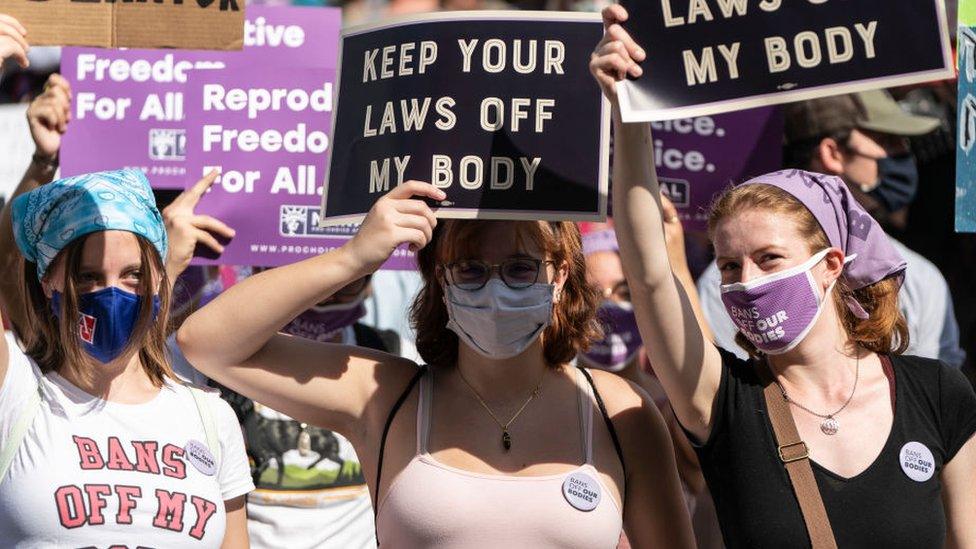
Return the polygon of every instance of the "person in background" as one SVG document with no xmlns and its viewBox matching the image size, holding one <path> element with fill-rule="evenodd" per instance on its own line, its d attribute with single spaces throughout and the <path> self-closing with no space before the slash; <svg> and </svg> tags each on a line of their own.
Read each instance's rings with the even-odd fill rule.
<svg viewBox="0 0 976 549">
<path fill-rule="evenodd" d="M 882 226 L 892 212 L 900 212 L 911 202 L 919 183 L 914 158 L 909 149 L 906 137 L 928 134 L 940 124 L 937 119 L 905 113 L 886 92 L 879 90 L 794 103 L 786 107 L 786 128 L 784 158 L 787 166 L 842 177 L 853 196 Z M 960 346 L 958 326 L 948 285 L 936 265 L 891 237 L 892 245 L 908 262 L 904 284 L 899 295 L 899 305 L 909 325 L 910 345 L 906 352 L 928 358 L 937 358 L 955 367 L 961 367 L 966 355 Z M 719 288 L 720 272 L 714 260 L 699 278 L 698 289 L 705 316 L 719 346 L 744 359 L 747 351 L 735 344 L 736 328 L 724 309 Z"/>
<path fill-rule="evenodd" d="M 603 338 L 593 343 L 589 350 L 579 355 L 579 362 L 589 367 L 613 372 L 640 385 L 655 401 L 662 413 L 668 426 L 675 449 L 677 466 L 697 543 L 699 549 L 721 548 L 722 541 L 714 508 L 692 446 L 676 420 L 664 390 L 649 364 L 638 328 L 628 285 L 624 274 L 615 233 L 611 226 L 590 228 L 582 237 L 582 246 L 586 262 L 588 282 L 594 285 L 604 298 L 596 314 L 603 325 Z M 696 311 L 700 315 L 694 283 L 685 258 L 684 231 L 676 209 L 667 197 L 661 196 L 668 253 L 676 277 L 688 292 Z"/>
<path fill-rule="evenodd" d="M 215 386 L 235 411 L 243 429 L 255 489 L 247 497 L 248 525 L 251 546 L 257 549 L 297 548 L 364 548 L 376 546 L 372 506 L 361 464 L 350 442 L 338 433 L 299 421 L 210 380 L 190 366 L 177 347 L 173 347 L 173 367 L 176 374 L 196 384 Z M 364 304 L 371 291 L 370 277 L 364 277 L 339 290 L 331 297 L 299 315 L 282 329 L 282 333 L 321 342 L 360 346 L 397 355 L 400 338 L 395 332 L 375 329 L 360 322 L 367 313 Z M 253 274 L 264 272 L 265 268 L 253 268 Z"/>
</svg>

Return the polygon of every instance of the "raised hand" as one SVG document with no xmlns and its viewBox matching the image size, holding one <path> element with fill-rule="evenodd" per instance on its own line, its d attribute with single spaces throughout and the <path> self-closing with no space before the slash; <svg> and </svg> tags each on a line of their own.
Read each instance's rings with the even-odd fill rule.
<svg viewBox="0 0 976 549">
<path fill-rule="evenodd" d="M 385 262 L 399 245 L 407 243 L 411 251 L 416 251 L 424 247 L 430 240 L 437 221 L 431 208 L 420 198 L 429 198 L 439 202 L 447 197 L 443 191 L 427 183 L 416 181 L 409 181 L 399 185 L 377 201 L 370 210 L 355 237 L 346 245 L 353 256 L 370 272 L 376 269 Z"/>
<path fill-rule="evenodd" d="M 162 211 L 162 216 L 165 223 L 169 240 L 169 249 L 166 264 L 166 268 L 171 284 L 189 266 L 197 244 L 203 244 L 218 254 L 223 253 L 224 248 L 213 234 L 229 239 L 235 235 L 235 231 L 224 223 L 212 216 L 196 214 L 194 210 L 201 198 L 210 188 L 219 174 L 218 170 L 213 170 L 178 196 L 173 202 Z"/>
<path fill-rule="evenodd" d="M 603 9 L 602 13 L 605 31 L 604 37 L 598 44 L 591 57 L 590 70 L 606 96 L 611 102 L 616 103 L 617 98 L 615 88 L 616 82 L 623 80 L 629 75 L 635 78 L 639 77 L 643 74 L 643 70 L 638 64 L 646 59 L 646 53 L 631 37 L 621 24 L 629 18 L 627 12 L 622 6 L 614 4 Z"/>
<path fill-rule="evenodd" d="M 71 119 L 71 105 L 72 95 L 70 84 L 60 74 L 52 74 L 45 84 L 43 93 L 35 98 L 28 107 L 27 114 L 28 124 L 36 147 L 35 155 L 41 159 L 53 160 L 59 152 L 63 134 L 67 131 L 67 126 Z"/>
<path fill-rule="evenodd" d="M 28 31 L 17 20 L 11 16 L 0 13 L 0 66 L 7 58 L 12 58 L 23 68 L 29 67 L 29 61 L 27 57 L 27 53 L 29 46 L 25 37 Z"/>
</svg>

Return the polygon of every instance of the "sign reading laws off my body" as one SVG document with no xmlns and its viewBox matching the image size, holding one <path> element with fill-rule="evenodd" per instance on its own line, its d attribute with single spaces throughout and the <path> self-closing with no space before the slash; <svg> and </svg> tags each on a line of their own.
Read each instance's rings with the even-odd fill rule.
<svg viewBox="0 0 976 549">
<path fill-rule="evenodd" d="M 623 24 L 649 56 L 642 64 L 645 77 L 617 84 L 622 117 L 625 122 L 649 121 L 698 116 L 807 99 L 953 77 L 952 57 L 946 30 L 946 16 L 942 0 L 624 0 L 630 18 Z"/>
<path fill-rule="evenodd" d="M 323 225 L 361 220 L 378 198 L 400 183 L 413 179 L 429 182 L 447 192 L 448 198 L 438 206 L 437 216 L 457 218 L 595 220 L 605 218 L 607 174 L 609 110 L 588 68 L 590 54 L 602 35 L 602 25 L 596 15 L 498 12 L 456 12 L 415 17 L 373 27 L 347 31 L 342 39 L 338 99 L 334 121 L 329 173 L 323 198 Z"/>
<path fill-rule="evenodd" d="M 43 45 L 157 48 L 239 50 L 243 46 L 244 0 L 118 0 L 0 0 L 0 11 L 18 19 L 28 31 L 28 39 L 31 45 Z"/>
</svg>

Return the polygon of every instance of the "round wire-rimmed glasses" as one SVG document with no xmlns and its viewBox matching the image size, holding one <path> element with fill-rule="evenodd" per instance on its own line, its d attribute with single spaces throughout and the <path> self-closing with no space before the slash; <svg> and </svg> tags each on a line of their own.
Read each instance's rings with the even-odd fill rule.
<svg viewBox="0 0 976 549">
<path fill-rule="evenodd" d="M 511 258 L 496 264 L 492 264 L 479 260 L 460 260 L 442 265 L 447 277 L 448 283 L 464 290 L 474 291 L 483 288 L 491 278 L 493 273 L 497 270 L 501 279 L 506 286 L 513 289 L 524 289 L 538 282 L 539 276 L 543 265 L 554 264 L 553 260 L 544 260 L 533 258 Z"/>
</svg>

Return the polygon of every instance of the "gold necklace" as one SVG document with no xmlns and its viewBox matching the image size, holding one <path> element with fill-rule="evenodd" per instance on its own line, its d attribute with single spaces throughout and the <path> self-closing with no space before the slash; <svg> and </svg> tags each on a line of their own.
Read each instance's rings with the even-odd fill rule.
<svg viewBox="0 0 976 549">
<path fill-rule="evenodd" d="M 502 435 L 501 440 L 503 447 L 506 452 L 510 450 L 512 443 L 512 439 L 508 429 L 521 414 L 532 400 L 540 393 L 541 387 L 545 376 L 545 372 L 537 385 L 528 398 L 508 422 L 503 424 L 497 417 L 481 396 L 467 380 L 461 372 L 461 370 L 458 366 L 457 370 L 460 377 L 464 383 L 471 391 L 478 401 L 502 431 Z"/>
</svg>

